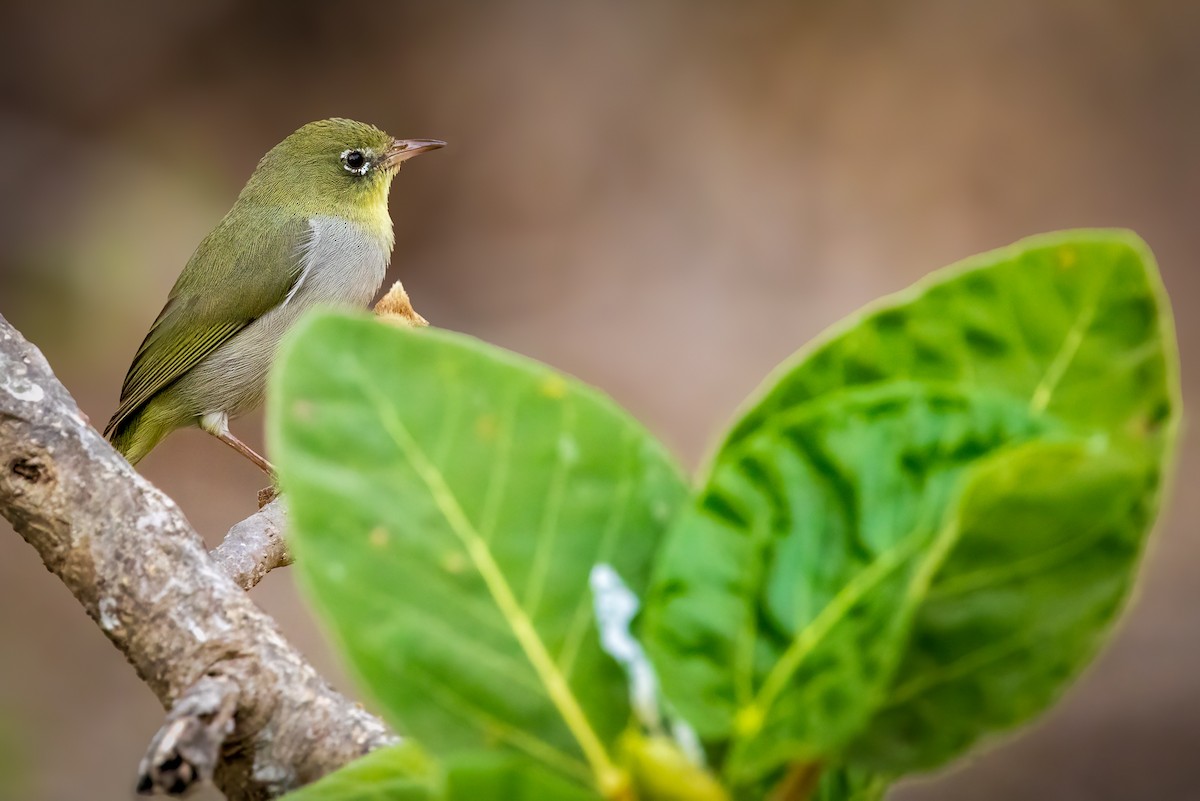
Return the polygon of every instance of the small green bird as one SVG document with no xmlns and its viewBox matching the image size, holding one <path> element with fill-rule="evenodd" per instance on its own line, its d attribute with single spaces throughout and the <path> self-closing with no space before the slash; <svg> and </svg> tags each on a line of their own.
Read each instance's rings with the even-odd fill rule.
<svg viewBox="0 0 1200 801">
<path fill-rule="evenodd" d="M 135 356 L 122 386 L 119 407 L 104 431 L 116 449 L 134 465 L 172 431 L 193 424 L 222 440 L 268 473 L 275 472 L 269 462 L 229 432 L 229 420 L 258 406 L 263 399 L 267 372 L 280 339 L 304 311 L 316 304 L 367 306 L 383 282 L 394 241 L 387 203 L 391 181 L 407 159 L 445 145 L 439 140 L 397 140 L 370 125 L 345 119 L 330 119 L 306 124 L 264 155 L 230 211 L 201 242 L 183 270 Z"/>
</svg>

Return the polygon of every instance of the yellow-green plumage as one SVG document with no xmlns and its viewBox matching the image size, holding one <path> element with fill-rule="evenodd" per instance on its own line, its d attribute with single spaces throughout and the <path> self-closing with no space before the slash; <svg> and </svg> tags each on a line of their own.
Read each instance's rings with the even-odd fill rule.
<svg viewBox="0 0 1200 801">
<path fill-rule="evenodd" d="M 442 145 L 434 140 L 396 140 L 370 125 L 334 118 L 303 126 L 265 155 L 228 214 L 197 247 L 134 358 L 122 388 L 120 406 L 104 431 L 118 450 L 135 465 L 172 430 L 196 424 L 219 436 L 225 421 L 260 404 L 266 373 L 278 341 L 305 308 L 323 303 L 366 305 L 382 283 L 393 242 L 387 199 L 392 178 L 407 157 Z"/>
</svg>

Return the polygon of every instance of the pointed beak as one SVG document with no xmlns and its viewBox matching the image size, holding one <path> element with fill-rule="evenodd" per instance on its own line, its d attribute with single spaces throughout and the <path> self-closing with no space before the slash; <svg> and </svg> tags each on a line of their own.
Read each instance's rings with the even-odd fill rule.
<svg viewBox="0 0 1200 801">
<path fill-rule="evenodd" d="M 383 166 L 389 169 L 397 168 L 405 161 L 417 155 L 444 147 L 446 143 L 440 140 L 428 139 L 406 139 L 404 140 L 394 140 L 390 148 L 384 153 Z"/>
</svg>

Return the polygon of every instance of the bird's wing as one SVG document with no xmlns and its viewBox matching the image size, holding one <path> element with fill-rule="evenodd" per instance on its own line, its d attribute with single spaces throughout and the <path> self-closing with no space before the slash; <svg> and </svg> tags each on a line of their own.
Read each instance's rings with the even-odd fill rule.
<svg viewBox="0 0 1200 801">
<path fill-rule="evenodd" d="M 150 399 L 263 314 L 285 302 L 302 277 L 306 249 L 312 233 L 305 219 L 282 224 L 264 214 L 241 214 L 237 237 L 229 236 L 230 217 L 225 219 L 198 247 L 173 288 L 166 303 L 134 357 L 121 390 L 120 405 L 105 429 L 106 436 Z"/>
</svg>

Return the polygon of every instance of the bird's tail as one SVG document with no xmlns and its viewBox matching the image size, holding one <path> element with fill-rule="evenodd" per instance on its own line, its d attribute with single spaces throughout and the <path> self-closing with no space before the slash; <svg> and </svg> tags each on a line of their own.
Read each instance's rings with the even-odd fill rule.
<svg viewBox="0 0 1200 801">
<path fill-rule="evenodd" d="M 106 427 L 103 433 L 116 450 L 129 461 L 131 465 L 135 465 L 151 451 L 172 429 L 159 421 L 144 407 L 133 413 L 123 416 L 115 415 Z"/>
</svg>

